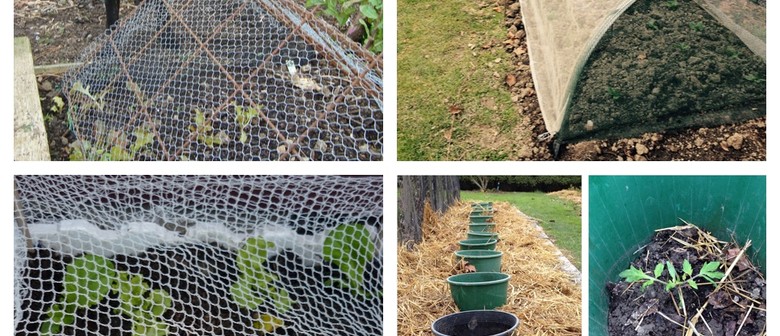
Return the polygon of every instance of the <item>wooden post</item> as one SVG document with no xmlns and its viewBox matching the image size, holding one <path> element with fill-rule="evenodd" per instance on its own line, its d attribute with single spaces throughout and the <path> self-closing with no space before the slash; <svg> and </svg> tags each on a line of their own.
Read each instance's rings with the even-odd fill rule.
<svg viewBox="0 0 780 336">
<path fill-rule="evenodd" d="M 14 41 L 14 160 L 21 161 L 49 161 L 50 157 L 46 132 L 44 125 L 43 115 L 38 93 L 36 77 L 34 73 L 33 60 L 29 40 L 25 37 L 17 37 Z"/>
</svg>

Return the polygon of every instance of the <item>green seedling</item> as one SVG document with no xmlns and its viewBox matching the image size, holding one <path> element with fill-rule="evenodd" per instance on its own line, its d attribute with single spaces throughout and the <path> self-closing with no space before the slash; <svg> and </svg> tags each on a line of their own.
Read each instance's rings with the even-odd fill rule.
<svg viewBox="0 0 780 336">
<path fill-rule="evenodd" d="M 646 21 L 646 26 L 648 29 L 655 30 L 659 30 L 659 27 L 656 20 L 654 19 L 650 19 L 647 23 Z"/>
<path fill-rule="evenodd" d="M 198 141 L 210 147 L 217 145 L 221 145 L 229 141 L 228 135 L 221 131 L 217 132 L 217 134 L 213 134 L 213 129 L 211 120 L 206 118 L 205 114 L 200 110 L 195 108 L 195 114 L 194 119 L 195 125 L 190 127 L 190 131 L 196 132 Z"/>
<path fill-rule="evenodd" d="M 245 144 L 248 139 L 248 135 L 244 129 L 249 126 L 253 119 L 258 118 L 259 114 L 258 110 L 252 107 L 244 107 L 235 105 L 234 109 L 236 114 L 236 120 L 239 125 L 241 129 L 240 134 L 240 142 Z"/>
<path fill-rule="evenodd" d="M 677 0 L 669 0 L 662 4 L 662 6 L 666 7 L 671 10 L 675 10 L 679 8 L 679 4 Z"/>
<path fill-rule="evenodd" d="M 278 327 L 283 326 L 284 322 L 274 315 L 264 314 L 260 315 L 256 311 L 263 305 L 267 303 L 271 305 L 278 314 L 284 314 L 293 306 L 288 292 L 284 289 L 276 287 L 273 283 L 279 281 L 278 277 L 267 270 L 264 264 L 267 259 L 269 249 L 275 246 L 272 242 L 268 242 L 260 237 L 253 237 L 246 240 L 244 245 L 237 253 L 236 262 L 240 273 L 237 281 L 230 286 L 230 296 L 239 306 L 251 311 L 255 311 L 253 325 L 259 330 L 272 331 Z"/>
<path fill-rule="evenodd" d="M 675 44 L 675 48 L 682 52 L 685 52 L 691 49 L 690 45 L 684 42 L 680 42 L 682 43 Z"/>
<path fill-rule="evenodd" d="M 703 30 L 704 29 L 704 25 L 703 22 L 699 21 L 700 22 L 693 22 L 689 23 L 689 27 L 693 30 L 697 32 L 699 32 Z"/>
<path fill-rule="evenodd" d="M 693 276 L 693 268 L 688 260 L 684 260 L 682 267 L 682 274 L 678 274 L 676 269 L 670 261 L 658 263 L 653 270 L 653 275 L 648 275 L 643 271 L 631 265 L 629 269 L 624 271 L 619 274 L 620 277 L 625 279 L 626 282 L 643 282 L 641 287 L 643 290 L 656 282 L 660 283 L 665 285 L 665 290 L 670 291 L 674 288 L 681 285 L 687 285 L 694 289 L 698 289 L 699 284 L 695 280 L 700 278 L 706 280 L 709 284 L 716 285 L 715 281 L 723 278 L 725 274 L 716 270 L 720 267 L 720 262 L 706 262 L 701 268 L 697 274 Z M 666 281 L 660 279 L 664 270 L 665 266 L 669 279 Z"/>
<path fill-rule="evenodd" d="M 112 280 L 116 275 L 113 262 L 100 256 L 87 254 L 73 260 L 67 267 L 63 280 L 64 291 L 58 302 L 51 306 L 46 315 L 48 319 L 41 325 L 41 335 L 59 334 L 64 326 L 71 325 L 75 322 L 75 315 L 76 309 L 87 308 L 100 302 L 110 290 Z"/>
<path fill-rule="evenodd" d="M 608 93 L 612 98 L 615 101 L 619 100 L 622 96 L 622 93 L 617 89 L 610 87 L 607 88 Z"/>
<path fill-rule="evenodd" d="M 63 107 L 64 107 L 64 103 L 63 99 L 59 96 L 56 96 L 52 98 L 53 105 L 50 107 L 50 111 L 54 113 L 58 113 L 61 112 Z"/>
<path fill-rule="evenodd" d="M 725 53 L 729 58 L 738 59 L 740 55 L 740 53 L 733 47 L 730 46 L 725 48 Z"/>
<path fill-rule="evenodd" d="M 326 261 L 334 263 L 341 271 L 345 275 L 346 279 L 339 279 L 335 282 L 343 288 L 347 288 L 353 292 L 365 296 L 370 296 L 363 289 L 364 272 L 367 264 L 372 256 L 375 246 L 371 239 L 369 231 L 362 225 L 348 224 L 342 224 L 330 232 L 325 240 L 323 250 L 323 256 Z"/>
<path fill-rule="evenodd" d="M 743 75 L 743 77 L 744 79 L 754 83 L 761 83 L 767 81 L 764 79 L 759 77 L 755 74 L 753 73 L 749 73 L 751 74 Z"/>
<path fill-rule="evenodd" d="M 133 336 L 164 336 L 168 334 L 168 324 L 160 320 L 165 312 L 172 306 L 172 298 L 168 292 L 162 289 L 152 290 L 147 282 L 146 283 L 141 275 L 133 275 L 127 272 L 119 272 L 112 285 L 112 291 L 116 294 L 120 302 L 119 307 L 115 308 L 114 312 L 128 317 L 132 322 Z"/>
</svg>

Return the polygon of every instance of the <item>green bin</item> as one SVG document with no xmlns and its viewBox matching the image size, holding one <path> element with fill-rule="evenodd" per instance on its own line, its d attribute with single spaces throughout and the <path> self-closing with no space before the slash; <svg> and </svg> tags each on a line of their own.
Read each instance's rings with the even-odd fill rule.
<svg viewBox="0 0 780 336">
<path fill-rule="evenodd" d="M 451 295 L 458 308 L 462 311 L 489 309 L 494 309 L 506 304 L 507 300 L 508 282 L 511 277 L 509 274 L 494 272 L 478 272 L 474 273 L 467 273 L 450 276 L 447 280 L 450 286 Z"/>
<path fill-rule="evenodd" d="M 489 250 L 462 250 L 454 252 L 458 260 L 463 259 L 475 267 L 477 272 L 501 272 L 501 258 L 503 254 L 501 251 Z"/>
<path fill-rule="evenodd" d="M 636 257 L 633 253 L 649 240 L 657 229 L 683 224 L 680 218 L 710 232 L 721 240 L 730 241 L 732 233 L 739 244 L 743 245 L 749 238 L 753 244 L 748 250 L 748 255 L 755 256 L 753 262 L 765 272 L 766 246 L 766 176 L 592 176 L 589 180 L 589 296 L 589 335 L 607 336 L 608 296 L 605 286 L 608 281 L 615 282 L 620 280 L 618 274 L 628 266 Z"/>
<path fill-rule="evenodd" d="M 470 220 L 470 223 L 478 224 L 489 223 L 493 221 L 493 215 L 471 215 L 469 216 Z"/>
</svg>

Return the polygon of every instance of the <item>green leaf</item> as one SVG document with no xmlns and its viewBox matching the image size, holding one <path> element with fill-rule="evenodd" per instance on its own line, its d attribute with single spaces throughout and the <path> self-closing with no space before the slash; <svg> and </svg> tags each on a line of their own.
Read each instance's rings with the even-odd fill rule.
<svg viewBox="0 0 780 336">
<path fill-rule="evenodd" d="M 131 146 L 131 151 L 136 152 L 147 145 L 153 143 L 154 139 L 153 135 L 146 126 L 142 126 L 144 127 L 137 128 L 133 133 L 136 139 Z"/>
<path fill-rule="evenodd" d="M 666 284 L 665 289 L 667 292 L 671 290 L 676 284 L 677 283 L 671 282 L 670 282 Z"/>
<path fill-rule="evenodd" d="M 620 277 L 625 278 L 626 283 L 627 282 L 635 282 L 649 278 L 644 272 L 636 268 L 635 268 L 632 264 L 628 270 L 626 270 L 622 271 L 619 275 Z"/>
<path fill-rule="evenodd" d="M 692 267 L 690 263 L 686 258 L 683 262 L 683 273 L 689 276 L 689 277 L 692 276 L 693 271 Z"/>
<path fill-rule="evenodd" d="M 159 288 L 158 290 L 153 290 L 149 292 L 146 302 L 148 302 L 149 306 L 147 310 L 153 317 L 160 317 L 171 307 L 172 303 L 172 298 L 168 292 Z"/>
<path fill-rule="evenodd" d="M 716 261 L 714 262 L 706 262 L 701 268 L 699 272 L 700 274 L 704 273 L 708 273 L 714 271 L 715 271 L 719 268 L 720 264 L 720 263 Z"/>
<path fill-rule="evenodd" d="M 351 224 L 342 224 L 330 232 L 325 240 L 323 250 L 323 256 L 326 261 L 332 262 L 337 265 L 342 272 L 347 276 L 347 281 L 346 286 L 356 292 L 361 292 L 365 268 L 371 257 L 375 248 L 374 244 L 371 240 L 370 233 L 363 225 Z"/>
<path fill-rule="evenodd" d="M 231 285 L 230 292 L 232 299 L 240 306 L 250 310 L 255 310 L 264 303 L 263 299 L 255 294 L 252 288 L 251 280 L 244 275 L 242 275 L 236 282 Z"/>
<path fill-rule="evenodd" d="M 688 279 L 687 282 L 691 288 L 692 287 L 694 289 L 698 289 L 698 285 L 696 283 L 693 279 Z"/>
<path fill-rule="evenodd" d="M 370 5 L 365 4 L 360 6 L 360 12 L 365 16 L 368 18 L 375 20 L 379 18 L 379 14 L 378 13 L 374 7 Z"/>
<path fill-rule="evenodd" d="M 662 275 L 664 267 L 664 263 L 660 263 L 658 264 L 657 264 L 654 270 L 654 275 L 657 279 L 658 278 Z"/>
<path fill-rule="evenodd" d="M 66 267 L 66 273 L 64 277 L 64 288 L 74 291 L 65 294 L 66 304 L 75 304 L 77 307 L 84 308 L 97 304 L 110 291 L 112 282 L 116 277 L 115 265 L 111 261 L 96 255 L 86 254 L 73 260 L 73 262 Z"/>
<path fill-rule="evenodd" d="M 666 262 L 668 272 L 672 280 L 672 282 L 677 282 L 678 276 L 675 268 L 671 262 L 669 261 Z"/>
<path fill-rule="evenodd" d="M 319 5 L 324 5 L 326 1 L 322 0 L 307 0 L 305 5 L 308 9 L 309 8 Z"/>
<path fill-rule="evenodd" d="M 650 280 L 645 281 L 642 285 L 641 289 L 644 290 L 655 282 L 656 281 L 652 279 L 648 279 Z"/>
<path fill-rule="evenodd" d="M 242 273 L 246 273 L 253 269 L 262 271 L 263 267 L 262 263 L 267 259 L 268 249 L 275 247 L 274 243 L 265 241 L 262 237 L 252 237 L 247 239 L 243 247 L 238 252 L 236 261 L 239 268 Z"/>
</svg>

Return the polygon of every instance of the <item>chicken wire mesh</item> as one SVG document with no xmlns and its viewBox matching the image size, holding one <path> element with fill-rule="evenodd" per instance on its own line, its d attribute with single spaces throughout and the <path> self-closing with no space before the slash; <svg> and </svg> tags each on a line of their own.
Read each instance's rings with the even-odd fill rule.
<svg viewBox="0 0 780 336">
<path fill-rule="evenodd" d="M 382 177 L 136 176 L 16 176 L 15 295 L 16 335 L 382 335 Z"/>
<path fill-rule="evenodd" d="M 759 0 L 579 0 L 564 1 L 520 0 L 535 88 L 547 131 L 562 141 L 577 141 L 585 139 L 635 136 L 645 132 L 654 132 L 683 127 L 720 125 L 765 115 L 766 80 L 766 2 Z"/>
<path fill-rule="evenodd" d="M 126 20 L 120 21 L 112 32 L 98 39 L 81 57 L 83 64 L 64 76 L 64 91 L 69 102 L 69 119 L 75 138 L 71 158 L 82 160 L 382 160 L 383 121 L 381 57 L 372 54 L 296 3 L 288 0 L 232 0 L 220 1 L 198 0 L 145 0 Z"/>
</svg>

